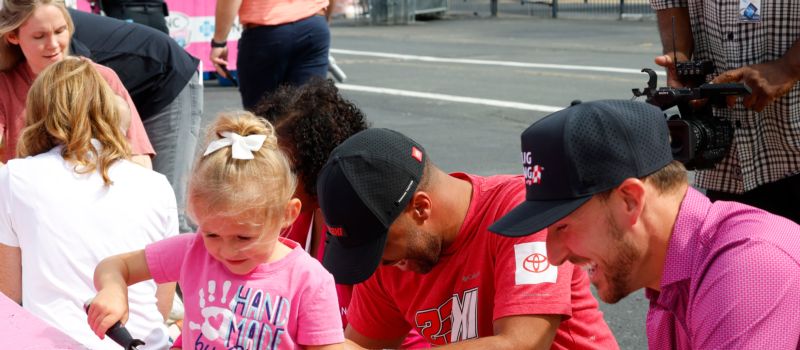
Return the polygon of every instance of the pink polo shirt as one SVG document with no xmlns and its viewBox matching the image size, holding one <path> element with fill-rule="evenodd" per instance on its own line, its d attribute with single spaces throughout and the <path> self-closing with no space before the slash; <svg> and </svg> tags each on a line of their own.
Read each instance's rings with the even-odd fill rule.
<svg viewBox="0 0 800 350">
<path fill-rule="evenodd" d="M 690 188 L 682 203 L 668 247 L 661 284 L 661 293 L 648 289 L 646 293 L 651 302 L 647 318 L 647 332 L 649 349 L 800 349 L 800 323 L 796 320 L 800 308 L 800 227 L 791 221 L 756 208 L 733 202 L 718 201 L 714 203 L 697 191 Z"/>
</svg>

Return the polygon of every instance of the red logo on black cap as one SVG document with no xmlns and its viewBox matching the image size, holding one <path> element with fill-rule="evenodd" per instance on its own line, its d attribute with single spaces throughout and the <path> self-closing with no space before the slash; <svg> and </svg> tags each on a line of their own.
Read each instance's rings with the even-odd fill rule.
<svg viewBox="0 0 800 350">
<path fill-rule="evenodd" d="M 344 237 L 345 235 L 343 229 L 340 227 L 328 227 L 328 232 L 333 235 L 337 237 Z"/>
<path fill-rule="evenodd" d="M 421 163 L 422 161 L 423 156 L 422 151 L 420 151 L 417 147 L 413 146 L 412 147 L 411 156 L 419 162 Z"/>
<path fill-rule="evenodd" d="M 540 184 L 542 180 L 542 174 L 544 167 L 537 165 L 532 165 L 532 152 L 522 152 L 523 168 L 523 172 L 525 180 L 525 184 L 529 186 L 535 184 Z"/>
</svg>

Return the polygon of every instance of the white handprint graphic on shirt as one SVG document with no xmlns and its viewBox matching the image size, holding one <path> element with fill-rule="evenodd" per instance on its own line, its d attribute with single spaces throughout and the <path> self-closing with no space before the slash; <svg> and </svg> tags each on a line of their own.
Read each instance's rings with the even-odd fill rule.
<svg viewBox="0 0 800 350">
<path fill-rule="evenodd" d="M 235 320 L 234 314 L 226 307 L 221 307 L 209 305 L 207 306 L 205 302 L 212 303 L 217 299 L 216 292 L 216 281 L 210 280 L 206 291 L 202 287 L 199 291 L 199 306 L 201 310 L 201 315 L 205 321 L 200 325 L 190 321 L 189 326 L 191 330 L 201 330 L 205 338 L 212 341 L 217 339 L 223 335 L 223 332 L 227 332 L 231 321 Z M 220 301 L 222 305 L 226 305 L 226 297 L 231 285 L 231 281 L 224 281 L 220 297 Z M 215 327 L 212 322 L 217 324 Z"/>
</svg>

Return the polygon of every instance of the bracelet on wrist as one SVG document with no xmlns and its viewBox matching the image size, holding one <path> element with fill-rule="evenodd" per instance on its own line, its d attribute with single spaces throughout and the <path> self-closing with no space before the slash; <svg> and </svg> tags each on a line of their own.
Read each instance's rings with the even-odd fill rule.
<svg viewBox="0 0 800 350">
<path fill-rule="evenodd" d="M 212 48 L 225 48 L 227 45 L 227 41 L 220 42 L 216 42 L 212 37 L 210 44 Z"/>
</svg>

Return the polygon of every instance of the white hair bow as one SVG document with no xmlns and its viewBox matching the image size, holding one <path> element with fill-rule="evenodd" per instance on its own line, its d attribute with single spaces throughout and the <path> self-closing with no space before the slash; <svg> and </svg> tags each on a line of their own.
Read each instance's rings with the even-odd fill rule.
<svg viewBox="0 0 800 350">
<path fill-rule="evenodd" d="M 222 148 L 229 146 L 231 147 L 231 157 L 235 159 L 249 160 L 254 158 L 253 153 L 261 148 L 267 136 L 257 134 L 244 137 L 238 134 L 231 132 L 222 132 L 221 134 L 222 138 L 212 141 L 208 146 L 203 156 L 210 154 Z"/>
</svg>

